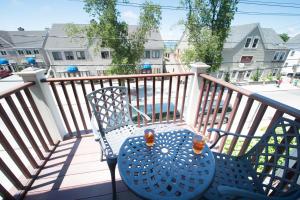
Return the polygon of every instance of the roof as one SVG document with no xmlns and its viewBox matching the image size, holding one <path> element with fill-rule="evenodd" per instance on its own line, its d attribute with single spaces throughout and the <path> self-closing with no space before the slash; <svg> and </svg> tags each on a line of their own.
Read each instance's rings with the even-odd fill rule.
<svg viewBox="0 0 300 200">
<path fill-rule="evenodd" d="M 43 45 L 46 38 L 47 32 L 48 31 L 0 31 L 0 38 L 1 38 L 12 45 L 15 48 L 43 48 Z"/>
<path fill-rule="evenodd" d="M 46 49 L 74 49 L 87 48 L 88 42 L 87 38 L 83 37 L 84 38 L 78 38 L 80 37 L 74 38 L 68 37 L 68 36 L 65 30 L 67 24 L 53 24 L 50 30 L 49 31 L 49 36 L 46 43 L 45 48 Z M 156 30 L 152 30 L 149 34 L 147 38 L 152 40 L 146 43 L 145 46 L 146 49 L 162 49 L 164 48 L 164 44 L 161 37 L 160 32 Z M 128 29 L 129 34 L 133 33 L 137 30 L 138 26 L 130 25 L 129 24 Z M 76 24 L 74 25 L 83 26 L 87 26 L 87 24 Z"/>
<path fill-rule="evenodd" d="M 299 48 L 300 42 L 300 34 L 297 35 L 291 38 L 286 42 L 288 43 L 286 43 L 289 48 Z"/>
<path fill-rule="evenodd" d="M 264 43 L 266 49 L 287 49 L 287 48 L 284 42 L 281 38 L 274 30 L 275 29 L 269 28 L 261 28 L 261 31 Z"/>
</svg>

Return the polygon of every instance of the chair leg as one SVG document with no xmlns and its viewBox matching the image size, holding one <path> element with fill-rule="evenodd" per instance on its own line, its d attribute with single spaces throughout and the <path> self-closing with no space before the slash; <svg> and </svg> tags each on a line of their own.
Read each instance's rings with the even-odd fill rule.
<svg viewBox="0 0 300 200">
<path fill-rule="evenodd" d="M 102 149 L 101 150 L 101 154 L 100 159 L 101 163 L 103 160 L 103 153 L 104 153 Z"/>
<path fill-rule="evenodd" d="M 115 174 L 115 170 L 117 162 L 117 161 L 116 157 L 115 159 L 107 159 L 107 162 L 110 170 L 112 183 L 112 184 L 113 200 L 116 200 L 117 195 L 116 192 L 116 187 Z"/>
</svg>

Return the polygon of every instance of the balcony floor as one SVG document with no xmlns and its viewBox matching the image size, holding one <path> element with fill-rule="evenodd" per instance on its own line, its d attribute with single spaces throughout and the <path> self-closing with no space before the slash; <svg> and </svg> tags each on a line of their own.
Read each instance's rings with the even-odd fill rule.
<svg viewBox="0 0 300 200">
<path fill-rule="evenodd" d="M 81 199 L 88 199 L 90 200 L 95 199 L 108 200 L 112 199 L 111 180 L 109 169 L 105 160 L 100 163 L 100 147 L 98 141 L 96 143 L 92 134 L 84 135 L 81 138 L 73 138 L 61 142 L 43 169 L 27 194 L 25 200 L 55 200 L 66 199 L 70 200 Z M 119 174 L 118 169 L 116 169 L 117 190 L 118 199 L 123 200 L 136 200 L 140 199 L 130 191 L 128 189 L 122 181 Z M 175 125 L 167 126 L 167 129 L 172 129 L 181 128 L 192 129 L 184 123 L 182 124 L 179 123 Z"/>
<path fill-rule="evenodd" d="M 46 199 L 50 200 L 67 199 L 69 200 L 74 199 L 105 199 L 110 200 L 112 197 L 110 173 L 106 161 L 100 162 L 100 147 L 98 143 L 94 141 L 93 135 L 84 135 L 81 139 L 71 139 L 61 142 L 34 183 L 31 189 L 27 194 L 25 199 L 28 200 Z M 117 185 L 118 199 L 129 199 L 133 200 L 140 199 L 131 192 L 127 188 L 122 181 L 117 170 L 116 174 L 117 180 Z"/>
</svg>

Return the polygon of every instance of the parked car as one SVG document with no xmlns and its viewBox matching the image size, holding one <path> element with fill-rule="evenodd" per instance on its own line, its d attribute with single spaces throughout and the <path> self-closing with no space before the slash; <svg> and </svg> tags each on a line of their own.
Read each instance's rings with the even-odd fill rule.
<svg viewBox="0 0 300 200">
<path fill-rule="evenodd" d="M 10 76 L 11 74 L 12 73 L 8 70 L 1 70 L 0 68 L 0 78 L 4 78 Z"/>
<path fill-rule="evenodd" d="M 162 110 L 162 121 L 165 121 L 167 116 L 167 108 L 168 104 L 167 103 L 163 103 Z M 158 103 L 156 104 L 155 105 L 155 117 L 156 121 L 159 120 L 160 114 L 160 104 Z M 151 117 L 152 119 L 152 104 L 148 104 L 147 107 L 147 115 Z M 174 104 L 172 103 L 170 103 L 170 120 L 173 119 L 174 109 Z M 137 120 L 137 113 L 133 111 L 132 115 L 132 119 L 136 124 Z M 144 112 L 144 105 L 140 105 L 139 108 L 140 111 Z M 180 112 L 177 110 L 176 114 L 177 120 L 180 116 Z M 177 109 L 180 109 L 179 106 Z"/>
</svg>

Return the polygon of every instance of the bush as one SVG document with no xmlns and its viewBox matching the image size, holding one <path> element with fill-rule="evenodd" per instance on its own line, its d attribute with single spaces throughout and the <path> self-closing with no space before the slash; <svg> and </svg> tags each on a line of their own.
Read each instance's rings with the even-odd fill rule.
<svg viewBox="0 0 300 200">
<path fill-rule="evenodd" d="M 255 81 L 259 81 L 260 78 L 262 73 L 260 71 L 258 67 L 251 77 L 252 80 Z"/>
</svg>

